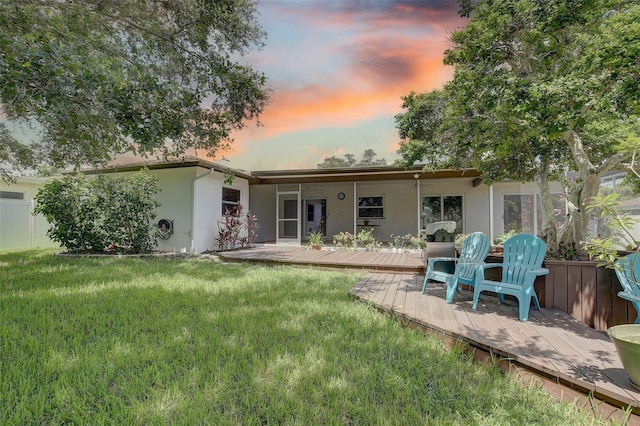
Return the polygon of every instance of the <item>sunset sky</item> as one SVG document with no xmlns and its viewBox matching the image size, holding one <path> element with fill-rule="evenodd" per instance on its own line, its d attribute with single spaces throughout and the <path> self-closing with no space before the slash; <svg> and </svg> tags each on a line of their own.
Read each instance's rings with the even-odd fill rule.
<svg viewBox="0 0 640 426">
<path fill-rule="evenodd" d="M 265 74 L 273 91 L 271 100 L 260 119 L 262 128 L 250 123 L 247 128 L 235 134 L 231 150 L 220 154 L 218 160 L 224 155 L 230 167 L 249 170 L 313 168 L 327 156 L 353 153 L 358 159 L 366 148 L 370 148 L 389 162 L 397 158 L 398 136 L 393 116 L 401 112 L 402 97 L 412 91 L 422 92 L 439 88 L 452 76 L 452 69 L 442 64 L 443 52 L 448 47 L 451 31 L 463 26 L 467 20 L 457 16 L 458 6 L 455 0 L 261 0 L 259 20 L 267 34 L 266 47 L 241 59 Z"/>
</svg>

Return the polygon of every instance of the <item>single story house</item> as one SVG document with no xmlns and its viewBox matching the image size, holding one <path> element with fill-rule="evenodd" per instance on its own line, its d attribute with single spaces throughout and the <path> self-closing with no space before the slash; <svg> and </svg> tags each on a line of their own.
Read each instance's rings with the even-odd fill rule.
<svg viewBox="0 0 640 426">
<path fill-rule="evenodd" d="M 539 200 L 535 183 L 500 182 L 489 186 L 481 183 L 481 173 L 476 170 L 442 170 L 425 173 L 419 167 L 409 170 L 392 166 L 351 168 L 254 171 L 235 170 L 197 157 L 186 157 L 171 161 L 152 161 L 124 164 L 99 170 L 85 171 L 86 174 L 109 173 L 133 173 L 145 167 L 158 178 L 160 186 L 158 218 L 173 226 L 173 233 L 165 240 L 159 242 L 159 250 L 199 252 L 217 249 L 215 239 L 225 210 L 238 204 L 248 208 L 257 218 L 259 226 L 257 242 L 284 244 L 301 244 L 310 232 L 320 231 L 328 241 L 341 231 L 356 233 L 362 229 L 372 229 L 378 241 L 392 241 L 393 236 L 418 235 L 434 222 L 456 222 L 452 234 L 480 231 L 494 238 L 511 229 L 536 233 L 540 225 Z M 559 218 L 563 218 L 564 204 L 558 196 Z M 562 192 L 558 182 L 551 192 Z"/>
</svg>

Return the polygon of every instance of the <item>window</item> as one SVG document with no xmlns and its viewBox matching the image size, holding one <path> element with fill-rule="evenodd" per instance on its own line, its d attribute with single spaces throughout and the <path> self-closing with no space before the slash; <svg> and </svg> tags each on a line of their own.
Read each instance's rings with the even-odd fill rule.
<svg viewBox="0 0 640 426">
<path fill-rule="evenodd" d="M 536 234 L 542 229 L 542 210 L 540 198 L 538 194 L 504 194 L 503 211 L 503 225 L 505 233 L 512 230 L 519 232 L 524 232 Z M 554 210 L 555 223 L 557 228 L 563 224 L 566 216 L 566 206 L 564 198 L 562 194 L 552 194 L 552 199 Z"/>
<path fill-rule="evenodd" d="M 24 195 L 26 195 L 22 192 L 4 191 L 0 191 L 0 199 L 9 199 L 20 200 L 24 200 Z"/>
<path fill-rule="evenodd" d="M 456 222 L 456 234 L 463 232 L 463 196 L 437 195 L 439 196 L 427 196 L 422 198 L 422 228 L 425 229 L 428 224 L 443 221 L 452 221 Z"/>
<path fill-rule="evenodd" d="M 384 201 L 382 196 L 373 196 L 371 197 L 358 197 L 358 218 L 384 218 Z"/>
<path fill-rule="evenodd" d="M 237 208 L 240 204 L 240 190 L 230 188 L 222 187 L 222 212 L 223 216 L 227 211 L 232 211 Z"/>
</svg>

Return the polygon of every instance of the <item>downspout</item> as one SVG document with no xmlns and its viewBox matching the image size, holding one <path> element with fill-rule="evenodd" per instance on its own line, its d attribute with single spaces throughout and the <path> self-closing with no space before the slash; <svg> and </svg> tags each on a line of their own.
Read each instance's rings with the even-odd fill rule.
<svg viewBox="0 0 640 426">
<path fill-rule="evenodd" d="M 357 183 L 355 180 L 353 183 L 353 195 L 354 193 L 353 200 L 353 236 L 357 235 Z"/>
<path fill-rule="evenodd" d="M 490 185 L 489 186 L 489 238 L 492 243 L 494 239 L 494 185 L 492 184 Z"/>
<path fill-rule="evenodd" d="M 215 171 L 213 167 L 209 169 L 209 171 L 201 175 L 195 177 L 193 181 L 193 186 L 192 190 L 193 196 L 193 205 L 192 224 L 192 228 L 190 232 L 191 234 L 191 243 L 190 252 L 194 254 L 195 250 L 194 229 L 196 224 L 197 208 L 196 185 L 197 181 L 212 174 Z"/>
<path fill-rule="evenodd" d="M 420 197 L 421 193 L 421 182 L 419 178 L 419 174 L 418 176 L 417 174 L 413 176 L 417 179 L 416 180 L 417 184 L 416 186 L 417 190 L 417 231 L 416 235 L 419 239 L 420 237 L 421 225 L 421 201 Z M 415 177 L 417 175 L 418 177 Z"/>
</svg>

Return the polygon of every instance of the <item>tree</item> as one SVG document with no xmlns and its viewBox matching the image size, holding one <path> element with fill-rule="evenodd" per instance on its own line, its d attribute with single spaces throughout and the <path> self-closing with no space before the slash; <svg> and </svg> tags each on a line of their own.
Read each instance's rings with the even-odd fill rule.
<svg viewBox="0 0 640 426">
<path fill-rule="evenodd" d="M 317 163 L 317 168 L 330 168 L 353 167 L 383 166 L 387 165 L 386 159 L 376 159 L 377 155 L 373 149 L 366 149 L 363 153 L 360 161 L 357 161 L 354 155 L 349 153 L 345 154 L 342 158 L 334 156 L 325 157 L 322 163 Z"/>
<path fill-rule="evenodd" d="M 454 78 L 439 95 L 445 103 L 426 111 L 442 115 L 435 127 L 421 126 L 428 131 L 421 136 L 419 132 L 407 133 L 421 139 L 404 139 L 399 152 L 408 159 L 421 153 L 428 159 L 436 152 L 445 152 L 450 163 L 481 169 L 486 183 L 506 178 L 523 181 L 534 180 L 538 183 L 543 202 L 543 235 L 552 249 L 559 248 L 567 255 L 582 249 L 580 243 L 587 235 L 588 215 L 584 204 L 597 193 L 601 174 L 622 165 L 629 159 L 634 148 L 628 141 L 630 136 L 638 133 L 640 75 L 637 65 L 640 49 L 640 1 L 592 0 L 484 0 L 474 5 L 468 26 L 452 35 L 454 47 L 445 53 L 445 63 L 455 67 Z M 581 179 L 566 183 L 570 212 L 562 234 L 556 238 L 548 180 L 563 177 L 569 169 L 578 170 Z M 407 102 L 413 122 L 420 123 L 415 102 Z M 404 123 L 409 118 L 405 112 L 395 118 L 402 135 Z"/>
<path fill-rule="evenodd" d="M 40 165 L 55 167 L 103 164 L 117 154 L 129 151 L 142 156 L 176 156 L 193 147 L 211 153 L 229 141 L 230 130 L 244 127 L 245 120 L 256 118 L 267 104 L 268 94 L 265 77 L 248 66 L 240 65 L 235 58 L 254 47 L 261 47 L 264 34 L 256 19 L 256 0 L 184 0 L 168 1 L 106 0 L 97 2 L 61 0 L 0 0 L 0 118 L 32 127 L 39 137 L 34 143 L 19 141 L 11 132 L 7 121 L 0 123 L 0 173 L 6 179 L 17 170 Z"/>
</svg>

